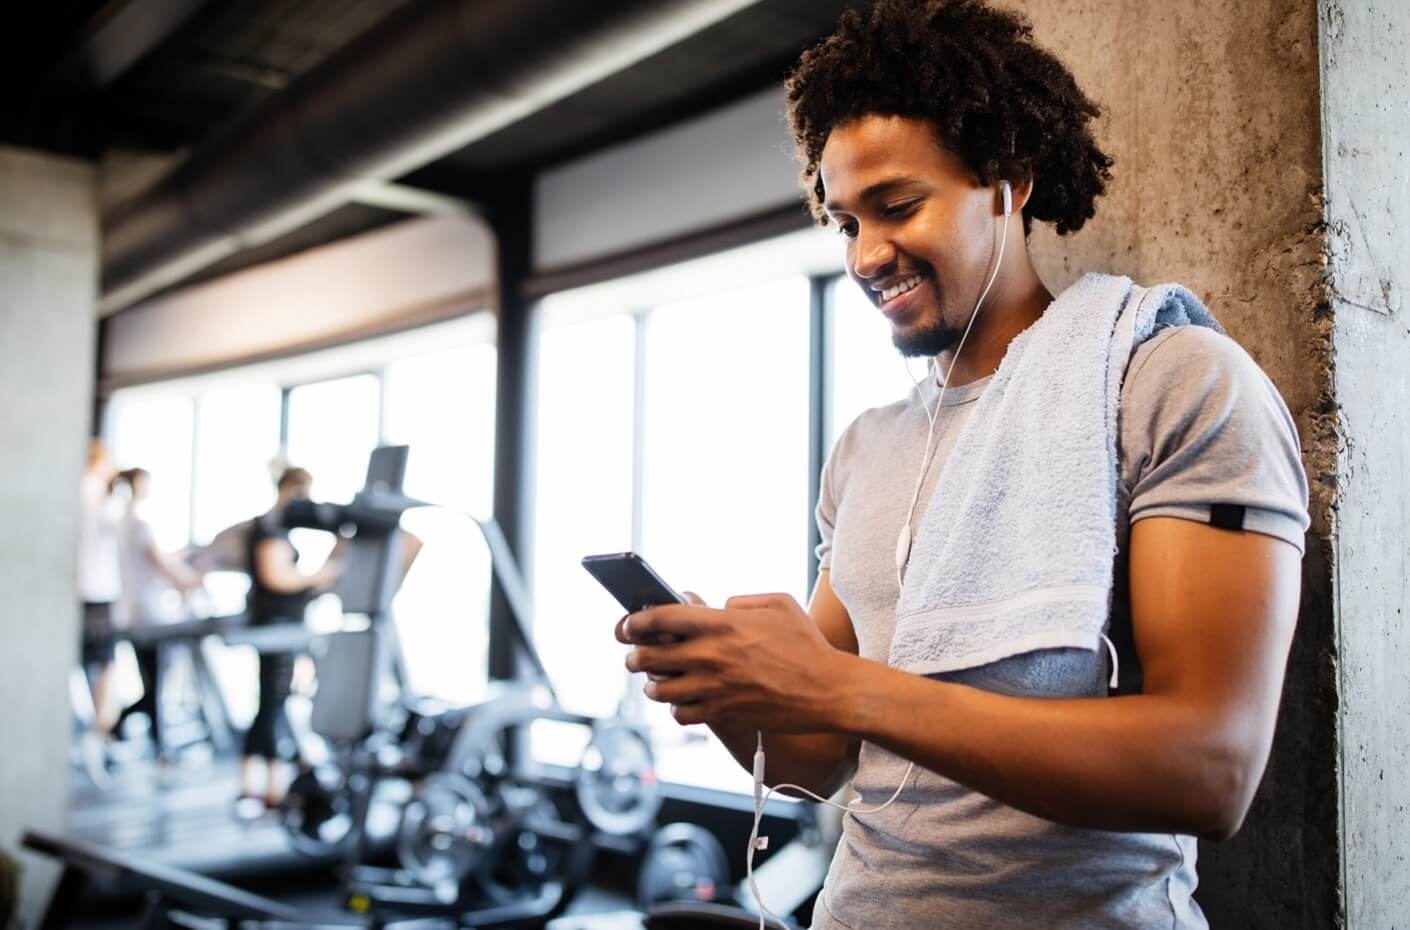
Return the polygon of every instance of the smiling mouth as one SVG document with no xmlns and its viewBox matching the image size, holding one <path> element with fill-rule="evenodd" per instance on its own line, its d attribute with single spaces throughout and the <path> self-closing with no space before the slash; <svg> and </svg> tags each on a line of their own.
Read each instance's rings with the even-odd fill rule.
<svg viewBox="0 0 1410 930">
<path fill-rule="evenodd" d="M 931 280 L 928 274 L 918 272 L 907 276 L 882 289 L 869 291 L 874 304 L 888 317 L 895 318 L 909 314 L 911 305 L 920 295 L 913 293 Z"/>
<path fill-rule="evenodd" d="M 916 274 L 880 291 L 879 295 L 882 303 L 886 303 L 903 294 L 923 284 L 923 276 Z"/>
</svg>

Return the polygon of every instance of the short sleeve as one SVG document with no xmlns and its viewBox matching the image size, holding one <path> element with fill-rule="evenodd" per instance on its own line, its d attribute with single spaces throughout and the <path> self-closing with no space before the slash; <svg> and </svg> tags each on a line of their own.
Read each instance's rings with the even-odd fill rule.
<svg viewBox="0 0 1410 930">
<path fill-rule="evenodd" d="M 149 551 L 157 548 L 157 540 L 153 526 L 144 520 L 138 520 L 136 528 L 137 541 L 144 551 Z"/>
<path fill-rule="evenodd" d="M 863 416 L 858 416 L 842 432 L 834 443 L 822 471 L 819 487 L 819 496 L 815 511 L 820 541 L 815 550 L 819 571 L 830 570 L 833 544 L 840 503 L 845 487 L 849 464 L 855 455 L 856 430 Z"/>
<path fill-rule="evenodd" d="M 290 541 L 289 531 L 283 524 L 283 511 L 277 508 L 253 519 L 247 539 L 247 544 L 251 565 L 254 559 L 254 553 L 259 544 L 267 540 L 276 539 L 286 542 Z M 295 550 L 295 561 L 299 558 Z"/>
<path fill-rule="evenodd" d="M 1129 518 L 1132 523 L 1148 517 L 1169 516 L 1262 533 L 1286 540 L 1302 552 L 1308 524 L 1308 487 L 1295 424 L 1275 386 L 1244 349 L 1228 337 L 1204 327 L 1184 326 L 1161 331 L 1136 350 L 1122 390 L 1120 437 L 1123 480 L 1129 490 Z"/>
<path fill-rule="evenodd" d="M 279 521 L 280 514 L 276 509 L 253 519 L 249 533 L 249 541 L 252 546 L 266 539 L 281 537 L 281 528 Z"/>
<path fill-rule="evenodd" d="M 815 516 L 819 532 L 820 541 L 815 550 L 819 571 L 830 570 L 833 538 L 837 513 L 837 501 L 833 477 L 836 466 L 836 446 L 828 459 L 822 471 L 819 488 L 819 496 L 815 509 Z"/>
</svg>

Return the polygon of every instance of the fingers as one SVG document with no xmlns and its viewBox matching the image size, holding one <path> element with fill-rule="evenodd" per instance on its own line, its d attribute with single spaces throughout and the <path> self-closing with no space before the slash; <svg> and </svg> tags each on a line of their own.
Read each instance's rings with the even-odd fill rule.
<svg viewBox="0 0 1410 930">
<path fill-rule="evenodd" d="M 620 643 L 631 645 L 674 641 L 670 638 L 691 638 L 706 632 L 721 622 L 721 611 L 709 608 L 700 597 L 692 592 L 683 592 L 691 603 L 684 605 L 666 605 L 648 608 L 628 615 L 618 621 L 613 633 Z M 726 605 L 726 609 L 801 609 L 794 598 L 788 594 L 773 593 L 731 597 Z"/>
<path fill-rule="evenodd" d="M 651 680 L 643 687 L 643 692 L 648 699 L 658 702 L 684 706 L 697 704 L 713 696 L 713 684 L 707 676 L 691 674 Z"/>
<path fill-rule="evenodd" d="M 651 641 L 651 638 L 667 634 L 685 638 L 696 636 L 706 631 L 712 624 L 717 622 L 717 612 L 705 607 L 690 605 L 669 605 L 650 608 L 630 614 L 621 621 L 622 632 L 626 637 L 623 642 L 637 644 Z"/>
<path fill-rule="evenodd" d="M 667 675 L 680 673 L 683 669 L 713 669 L 715 663 L 688 642 L 683 643 L 660 645 L 639 645 L 628 653 L 625 660 L 626 668 L 632 672 L 642 672 L 654 675 Z"/>
<path fill-rule="evenodd" d="M 706 696 L 700 682 L 677 679 L 667 682 L 653 682 L 648 684 L 648 697 L 669 705 L 671 715 L 682 726 L 718 722 L 728 718 L 728 708 L 712 697 Z"/>
<path fill-rule="evenodd" d="M 756 609 L 790 607 L 796 603 L 792 596 L 780 593 L 767 593 L 751 595 L 739 595 L 729 598 L 724 606 L 728 609 Z"/>
<path fill-rule="evenodd" d="M 672 704 L 670 710 L 673 717 L 680 725 L 685 726 L 708 723 L 719 719 L 720 715 L 711 705 L 703 703 L 692 703 L 690 704 Z"/>
<path fill-rule="evenodd" d="M 618 620 L 614 628 L 614 635 L 618 642 L 627 645 L 658 645 L 674 643 L 682 641 L 683 637 L 673 633 L 648 634 L 640 636 L 634 636 L 628 626 L 628 621 L 631 615 L 626 615 Z"/>
</svg>

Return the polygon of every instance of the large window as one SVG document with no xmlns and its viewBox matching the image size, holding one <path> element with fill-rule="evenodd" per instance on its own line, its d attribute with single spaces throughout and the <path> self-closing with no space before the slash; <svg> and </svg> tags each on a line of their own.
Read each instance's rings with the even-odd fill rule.
<svg viewBox="0 0 1410 930">
<path fill-rule="evenodd" d="M 164 549 L 175 549 L 186 545 L 190 537 L 192 472 L 193 406 L 190 396 L 142 388 L 114 395 L 109 411 L 110 454 L 119 468 L 141 467 L 150 473 L 149 495 L 144 508 L 144 516 L 152 525 L 158 545 Z"/>
<path fill-rule="evenodd" d="M 487 517 L 492 509 L 496 351 L 492 345 L 476 344 L 400 359 L 385 368 L 384 441 L 411 446 L 405 489 L 410 496 Z"/>
<path fill-rule="evenodd" d="M 660 775 L 668 781 L 747 791 L 750 779 L 703 728 L 681 729 L 659 705 L 646 705 L 621 665 L 624 651 L 610 636 L 621 609 L 578 565 L 584 554 L 632 549 L 643 553 L 670 582 L 718 604 L 734 594 L 785 591 L 804 601 L 807 586 L 809 282 L 797 276 L 616 313 L 583 315 L 570 299 L 545 309 L 540 346 L 534 571 L 537 608 L 536 641 L 565 704 L 583 712 L 608 714 L 624 699 L 650 724 L 657 746 Z M 535 751 L 554 758 L 556 748 L 536 735 Z"/>
<path fill-rule="evenodd" d="M 804 600 L 807 582 L 807 525 L 809 297 L 807 279 L 792 278 L 659 308 L 646 316 L 641 544 L 653 565 L 676 585 L 687 587 L 716 605 L 735 594 L 786 592 Z"/>
<path fill-rule="evenodd" d="M 492 345 L 476 344 L 403 359 L 387 367 L 384 378 L 384 440 L 410 446 L 405 493 L 444 509 L 416 509 L 403 516 L 402 526 L 420 539 L 423 545 L 393 604 L 410 689 L 454 702 L 469 702 L 481 692 L 487 679 L 488 611 L 491 572 L 487 547 L 467 513 L 482 518 L 490 515 L 492 500 L 495 375 L 496 354 Z"/>
<path fill-rule="evenodd" d="M 313 476 L 312 495 L 317 500 L 347 502 L 364 486 L 369 455 L 379 443 L 381 420 L 381 387 L 378 376 L 368 373 L 299 385 L 287 392 L 287 464 L 306 469 Z M 290 531 L 290 540 L 304 566 L 322 565 L 336 543 L 332 533 L 302 528 Z M 325 599 L 314 604 L 310 616 L 317 629 L 336 624 L 337 605 Z"/>
<path fill-rule="evenodd" d="M 587 713 L 609 713 L 622 702 L 648 723 L 657 745 L 660 776 L 668 781 L 729 790 L 749 791 L 751 779 L 702 727 L 680 728 L 664 708 L 641 699 L 640 684 L 621 669 L 623 652 L 609 632 L 622 610 L 578 565 L 584 553 L 637 550 L 673 585 L 696 592 L 716 606 L 734 594 L 785 592 L 805 603 L 812 560 L 810 470 L 859 412 L 904 398 L 914 385 L 885 320 L 840 270 L 841 249 L 834 237 L 811 232 L 551 298 L 540 307 L 533 564 L 537 604 L 536 641 L 564 702 Z M 535 751 L 546 757 L 571 757 L 566 739 L 545 732 L 534 736 Z M 910 371 L 922 377 L 925 364 L 913 359 Z M 814 356 L 811 347 L 821 339 L 828 351 Z"/>
<path fill-rule="evenodd" d="M 673 585 L 692 590 L 717 607 L 732 595 L 785 592 L 806 603 L 807 568 L 808 368 L 809 334 L 808 281 L 793 278 L 660 308 L 646 317 L 641 536 L 641 551 Z M 750 779 L 712 737 L 706 741 L 677 727 L 663 704 L 645 704 L 660 750 L 660 775 L 669 781 L 745 789 Z"/>
<path fill-rule="evenodd" d="M 314 476 L 314 496 L 322 500 L 346 501 L 363 486 L 369 452 L 381 442 L 410 444 L 406 493 L 450 509 L 409 511 L 404 523 L 424 544 L 393 605 L 410 685 L 414 691 L 451 700 L 471 699 L 484 687 L 488 633 L 489 558 L 480 534 L 464 511 L 482 517 L 489 514 L 492 492 L 496 354 L 490 320 L 479 316 L 302 357 L 175 382 L 119 391 L 112 398 L 105 429 L 114 458 L 121 466 L 139 465 L 153 472 L 152 495 L 146 510 L 164 549 L 179 549 L 191 541 L 203 544 L 223 528 L 266 511 L 274 501 L 274 478 L 283 463 L 305 466 Z M 253 667 L 241 650 L 216 649 L 213 664 L 237 720 L 247 721 L 253 703 Z M 208 574 L 206 595 L 197 599 L 198 611 L 222 615 L 241 611 L 248 579 L 239 572 Z M 330 534 L 297 529 L 293 537 L 302 557 L 315 567 L 334 543 Z M 338 622 L 334 599 L 325 601 L 310 622 Z"/>
<path fill-rule="evenodd" d="M 578 564 L 585 554 L 623 551 L 633 547 L 636 322 L 627 314 L 582 322 L 570 318 L 546 321 L 539 351 L 538 428 L 533 572 L 537 647 L 564 704 L 587 713 L 611 714 L 625 694 L 624 651 L 612 640 L 611 629 L 621 610 Z M 544 754 L 553 755 L 552 747 L 541 747 Z"/>
<path fill-rule="evenodd" d="M 381 393 L 379 378 L 372 374 L 362 374 L 300 385 L 291 389 L 288 398 L 287 457 L 289 463 L 309 470 L 313 477 L 313 492 L 316 499 L 347 502 L 363 487 L 369 453 L 379 444 Z"/>
<path fill-rule="evenodd" d="M 846 277 L 840 277 L 831 284 L 830 290 L 831 356 L 829 360 L 831 403 L 829 422 L 829 444 L 833 443 L 856 417 L 867 409 L 892 403 L 905 397 L 915 387 L 911 377 L 922 378 L 927 374 L 924 359 L 903 359 L 892 343 L 891 326 L 855 283 Z"/>
<path fill-rule="evenodd" d="M 276 384 L 265 382 L 237 382 L 205 390 L 197 396 L 192 505 L 192 539 L 197 543 L 207 543 L 221 530 L 268 510 L 274 501 L 273 469 L 278 458 L 281 415 L 281 390 Z M 231 614 L 242 611 L 250 580 L 243 572 L 228 571 L 209 574 L 205 579 L 202 609 L 218 615 Z"/>
<path fill-rule="evenodd" d="M 281 393 L 276 384 L 257 382 L 220 387 L 200 394 L 197 400 L 192 505 L 192 537 L 203 544 L 226 527 L 268 510 L 274 499 L 272 467 L 279 453 Z"/>
</svg>

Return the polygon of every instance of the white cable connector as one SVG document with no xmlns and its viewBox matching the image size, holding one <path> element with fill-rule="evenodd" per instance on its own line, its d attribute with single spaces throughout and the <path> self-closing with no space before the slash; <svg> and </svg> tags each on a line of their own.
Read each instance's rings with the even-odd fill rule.
<svg viewBox="0 0 1410 930">
<path fill-rule="evenodd" d="M 753 771 L 754 793 L 756 804 L 760 799 L 765 777 L 765 756 L 762 737 L 762 731 L 758 731 L 756 752 L 753 761 Z"/>
<path fill-rule="evenodd" d="M 746 866 L 747 882 L 759 912 L 759 930 L 767 930 L 766 920 L 772 920 L 787 930 L 788 924 L 770 911 L 764 904 L 753 871 L 754 854 L 758 850 L 767 849 L 768 837 L 758 835 L 765 805 L 773 789 L 765 790 L 765 757 L 762 731 L 756 731 L 756 750 L 753 761 L 753 789 L 755 805 L 753 822 L 746 855 Z"/>
<path fill-rule="evenodd" d="M 1109 688 L 1116 689 L 1119 685 L 1119 660 L 1115 645 L 1104 632 L 1101 637 L 1109 652 L 1111 670 L 1109 678 Z"/>
<path fill-rule="evenodd" d="M 775 791 L 787 789 L 801 793 L 819 803 L 835 808 L 853 816 L 875 814 L 887 808 L 897 800 L 915 768 L 914 762 L 909 763 L 906 771 L 892 795 L 882 805 L 864 809 L 854 807 L 861 799 L 857 798 L 845 805 L 834 802 L 800 786 L 788 783 L 772 786 L 765 786 L 765 759 L 762 731 L 757 731 L 757 746 L 753 761 L 753 772 L 755 805 L 754 818 L 746 855 L 747 882 L 760 915 L 759 930 L 767 930 L 766 918 L 786 928 L 788 924 L 770 911 L 763 903 L 753 872 L 753 860 L 755 851 L 768 849 L 768 837 L 758 835 L 765 805 Z"/>
</svg>

